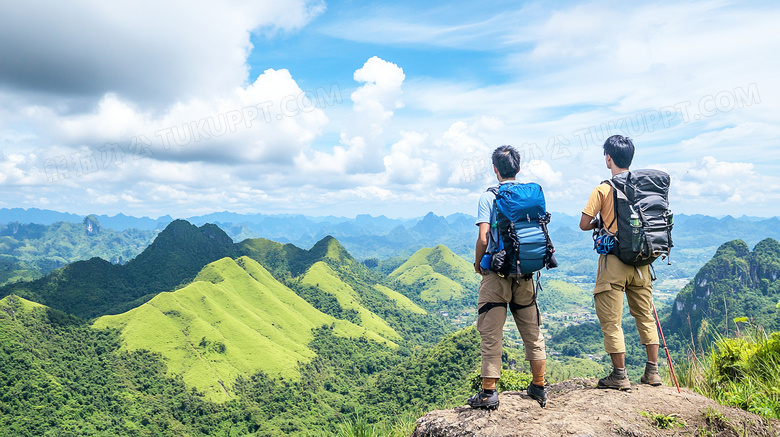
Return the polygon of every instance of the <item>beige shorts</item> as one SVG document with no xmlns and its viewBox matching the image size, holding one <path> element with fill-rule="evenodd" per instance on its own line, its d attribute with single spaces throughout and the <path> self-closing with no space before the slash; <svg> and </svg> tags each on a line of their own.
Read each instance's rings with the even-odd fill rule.
<svg viewBox="0 0 780 437">
<path fill-rule="evenodd" d="M 510 309 L 524 344 L 526 360 L 542 360 L 546 359 L 544 339 L 540 327 L 541 322 L 536 305 L 532 305 L 534 294 L 534 281 L 530 279 L 522 279 L 517 280 L 507 277 L 502 278 L 493 271 L 483 276 L 479 289 L 478 308 L 490 303 L 511 303 L 522 306 L 530 305 L 522 309 Z M 481 347 L 482 357 L 481 376 L 488 378 L 500 378 L 500 373 L 503 342 L 503 329 L 507 314 L 506 307 L 496 307 L 478 315 L 477 328 L 481 337 Z"/>
<path fill-rule="evenodd" d="M 594 289 L 594 296 L 596 313 L 599 319 L 604 337 L 605 349 L 607 353 L 625 353 L 625 341 L 621 323 L 623 311 L 623 295 L 625 294 L 630 312 L 634 318 L 642 345 L 659 344 L 657 329 L 653 312 L 652 281 L 649 266 L 636 267 L 624 264 L 616 255 L 600 255 L 596 283 Z"/>
</svg>

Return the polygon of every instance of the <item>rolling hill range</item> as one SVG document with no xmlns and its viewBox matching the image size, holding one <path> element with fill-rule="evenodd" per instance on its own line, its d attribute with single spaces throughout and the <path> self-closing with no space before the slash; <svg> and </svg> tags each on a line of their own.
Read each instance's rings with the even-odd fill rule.
<svg viewBox="0 0 780 437">
<path fill-rule="evenodd" d="M 189 222 L 198 225 L 214 222 L 236 242 L 259 237 L 303 247 L 310 247 L 328 236 L 334 236 L 357 259 L 374 262 L 394 258 L 394 268 L 418 250 L 443 244 L 467 260 L 471 259 L 475 235 L 474 216 L 458 213 L 444 217 L 430 213 L 420 218 L 394 219 L 383 216 L 358 215 L 354 218 L 338 217 L 314 217 L 288 214 L 272 215 L 222 212 L 188 218 Z M 673 237 L 675 244 L 670 264 L 659 265 L 656 287 L 672 295 L 677 293 L 715 253 L 719 245 L 734 239 L 741 239 L 751 246 L 768 237 L 780 239 L 780 219 L 742 216 L 738 218 L 677 214 Z M 119 245 L 126 253 L 96 253 L 80 247 L 76 253 L 66 245 L 48 245 L 36 240 L 30 240 L 22 247 L 16 242 L 9 246 L 10 252 L 0 258 L 0 283 L 33 279 L 63 264 L 62 260 L 50 263 L 59 256 L 70 261 L 98 256 L 111 261 L 127 260 L 132 254 L 140 252 L 143 246 L 127 252 L 129 246 Z M 553 219 L 549 227 L 556 247 L 560 267 L 549 272 L 549 276 L 561 279 L 577 277 L 580 282 L 591 282 L 595 279 L 596 259 L 590 235 L 578 229 L 579 217 L 553 212 Z M 50 225 L 58 221 L 81 225 L 84 218 L 76 215 L 36 209 L 4 209 L 0 210 L 0 223 L 34 223 L 38 225 Z M 155 232 L 174 220 L 167 216 L 156 219 L 130 217 L 120 214 L 113 217 L 102 215 L 92 217 L 103 225 L 104 231 Z M 45 259 L 36 255 L 35 262 L 44 264 L 37 268 L 25 256 L 45 253 Z"/>
<path fill-rule="evenodd" d="M 184 383 L 201 391 L 212 401 L 225 401 L 233 397 L 232 387 L 237 377 L 262 372 L 271 376 L 294 380 L 300 378 L 298 364 L 310 362 L 316 355 L 308 346 L 313 339 L 313 329 L 332 324 L 335 335 L 354 338 L 363 337 L 393 347 L 400 336 L 379 318 L 361 326 L 322 313 L 277 280 L 257 262 L 247 257 L 235 259 L 224 258 L 207 265 L 189 285 L 173 292 L 161 293 L 139 307 L 119 315 L 105 316 L 96 320 L 93 326 L 98 329 L 113 328 L 120 329 L 124 348 L 131 350 L 143 349 L 159 353 L 165 358 L 171 374 L 182 375 Z"/>
<path fill-rule="evenodd" d="M 409 348 L 393 348 L 366 338 L 364 329 L 335 319 L 327 326 L 306 330 L 306 325 L 329 318 L 308 307 L 290 292 L 271 291 L 270 287 L 281 287 L 251 259 L 220 259 L 201 271 L 195 286 L 164 294 L 133 311 L 148 313 L 134 321 L 113 315 L 98 321 L 123 329 L 96 329 L 78 318 L 11 295 L 0 301 L 0 436 L 32 436 L 52 434 L 88 436 L 123 435 L 156 436 L 207 436 L 250 435 L 279 436 L 334 435 L 344 419 L 366 414 L 389 427 L 409 408 L 431 408 L 462 398 L 470 390 L 468 378 L 478 360 L 478 338 L 473 327 L 447 337 L 436 346 L 411 354 Z M 159 311 L 179 319 L 193 316 L 187 336 L 202 336 L 191 348 L 209 362 L 202 370 L 214 373 L 219 365 L 254 366 L 238 359 L 244 347 L 249 352 L 258 351 L 257 345 L 222 342 L 212 335 L 246 327 L 283 344 L 286 351 L 300 351 L 311 358 L 297 364 L 300 377 L 274 377 L 262 371 L 239 376 L 229 387 L 232 391 L 230 402 L 211 402 L 216 395 L 194 391 L 171 367 L 171 361 L 163 354 L 129 347 L 133 329 L 161 341 Z M 235 299 L 244 306 L 241 311 L 230 311 L 231 320 L 203 329 L 216 316 L 214 304 L 227 309 Z M 285 319 L 263 324 L 267 312 L 287 312 Z M 253 281 L 270 292 L 253 296 Z M 174 331 L 185 326 L 179 321 L 168 320 Z M 246 344 L 259 339 L 247 332 Z M 216 357 L 234 354 L 233 361 Z M 146 327 L 137 325 L 141 319 L 151 324 Z M 243 284 L 235 289 L 227 284 Z M 215 381 L 217 391 L 223 387 Z M 263 358 L 246 355 L 253 360 Z"/>
<path fill-rule="evenodd" d="M 308 250 L 264 240 L 248 240 L 236 245 L 215 225 L 204 225 L 199 228 L 184 221 L 173 221 L 147 249 L 126 265 L 115 265 L 99 258 L 73 263 L 38 280 L 4 287 L 2 293 L 19 295 L 81 317 L 98 317 L 93 326 L 98 329 L 113 328 L 121 333 L 122 351 L 149 351 L 160 354 L 170 376 L 181 376 L 183 384 L 204 393 L 209 400 L 221 402 L 234 398 L 236 379 L 260 373 L 269 377 L 293 381 L 300 378 L 299 369 L 319 356 L 311 346 L 317 332 L 328 326 L 331 336 L 366 341 L 388 350 L 433 344 L 452 329 L 444 319 L 430 314 L 411 299 L 395 290 L 378 274 L 356 261 L 333 237 L 326 237 Z"/>
</svg>

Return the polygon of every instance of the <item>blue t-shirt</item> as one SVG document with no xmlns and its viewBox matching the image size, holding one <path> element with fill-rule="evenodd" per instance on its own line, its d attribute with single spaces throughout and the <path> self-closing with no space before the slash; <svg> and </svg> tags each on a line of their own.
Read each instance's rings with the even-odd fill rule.
<svg viewBox="0 0 780 437">
<path fill-rule="evenodd" d="M 498 229 L 492 225 L 496 223 L 496 213 L 494 208 L 495 204 L 495 195 L 490 191 L 485 191 L 481 196 L 479 200 L 476 224 L 478 226 L 482 223 L 487 223 L 491 224 L 487 253 L 493 253 L 496 249 L 495 245 L 499 237 Z M 500 184 L 511 183 L 522 183 L 515 180 L 502 181 Z"/>
</svg>

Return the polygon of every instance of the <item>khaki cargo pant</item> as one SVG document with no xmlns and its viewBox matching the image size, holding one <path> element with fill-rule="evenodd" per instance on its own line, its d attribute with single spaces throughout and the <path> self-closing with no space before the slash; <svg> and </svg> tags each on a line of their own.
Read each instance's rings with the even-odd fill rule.
<svg viewBox="0 0 780 437">
<path fill-rule="evenodd" d="M 595 307 L 604 337 L 605 349 L 607 353 L 625 353 L 625 341 L 621 323 L 623 311 L 623 298 L 624 292 L 627 299 L 630 313 L 634 318 L 642 345 L 659 344 L 659 340 L 653 312 L 652 281 L 649 266 L 636 267 L 624 264 L 617 256 L 609 254 L 599 256 L 597 277 L 594 292 Z"/>
<path fill-rule="evenodd" d="M 499 378 L 500 374 L 503 339 L 503 328 L 507 315 L 506 304 L 502 307 L 494 307 L 478 315 L 477 328 L 481 337 L 481 353 L 482 359 L 481 376 L 485 378 Z M 479 287 L 478 308 L 483 308 L 484 304 L 507 303 L 523 306 L 532 304 L 534 293 L 534 281 L 530 279 L 520 279 L 516 280 L 508 277 L 503 278 L 494 272 L 490 272 L 483 276 Z M 544 339 L 540 327 L 541 322 L 535 304 L 525 308 L 519 309 L 510 307 L 516 325 L 524 343 L 526 360 L 542 360 L 546 359 Z"/>
</svg>

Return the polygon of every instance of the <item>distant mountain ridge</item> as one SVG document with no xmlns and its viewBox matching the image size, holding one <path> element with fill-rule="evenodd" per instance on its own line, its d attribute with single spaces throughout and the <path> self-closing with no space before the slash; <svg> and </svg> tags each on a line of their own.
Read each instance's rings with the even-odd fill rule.
<svg viewBox="0 0 780 437">
<path fill-rule="evenodd" d="M 352 218 L 331 216 L 314 217 L 297 214 L 242 214 L 227 212 L 218 212 L 186 219 L 196 225 L 215 223 L 237 242 L 258 237 L 302 247 L 310 247 L 327 236 L 334 236 L 356 259 L 408 257 L 421 248 L 444 244 L 455 253 L 469 260 L 473 253 L 476 234 L 475 217 L 460 212 L 445 217 L 430 213 L 421 218 L 399 219 L 362 214 Z M 711 258 L 719 245 L 734 239 L 741 239 L 751 246 L 768 237 L 780 239 L 780 221 L 777 217 L 767 218 L 726 216 L 721 218 L 701 215 L 676 214 L 673 235 L 675 246 L 672 253 L 671 266 L 663 265 L 657 270 L 660 280 L 657 287 L 667 292 L 676 293 L 681 285 L 678 279 L 689 279 Z M 560 267 L 548 273 L 561 279 L 565 276 L 580 276 L 592 281 L 596 268 L 590 233 L 579 231 L 579 217 L 554 212 L 550 228 Z M 13 219 L 23 223 L 50 222 L 54 220 L 82 221 L 80 216 L 36 209 L 0 209 L 0 222 Z M 132 225 L 139 229 L 161 229 L 173 220 L 167 215 L 157 219 L 128 217 L 121 214 L 113 217 L 95 216 L 106 229 Z"/>
</svg>

